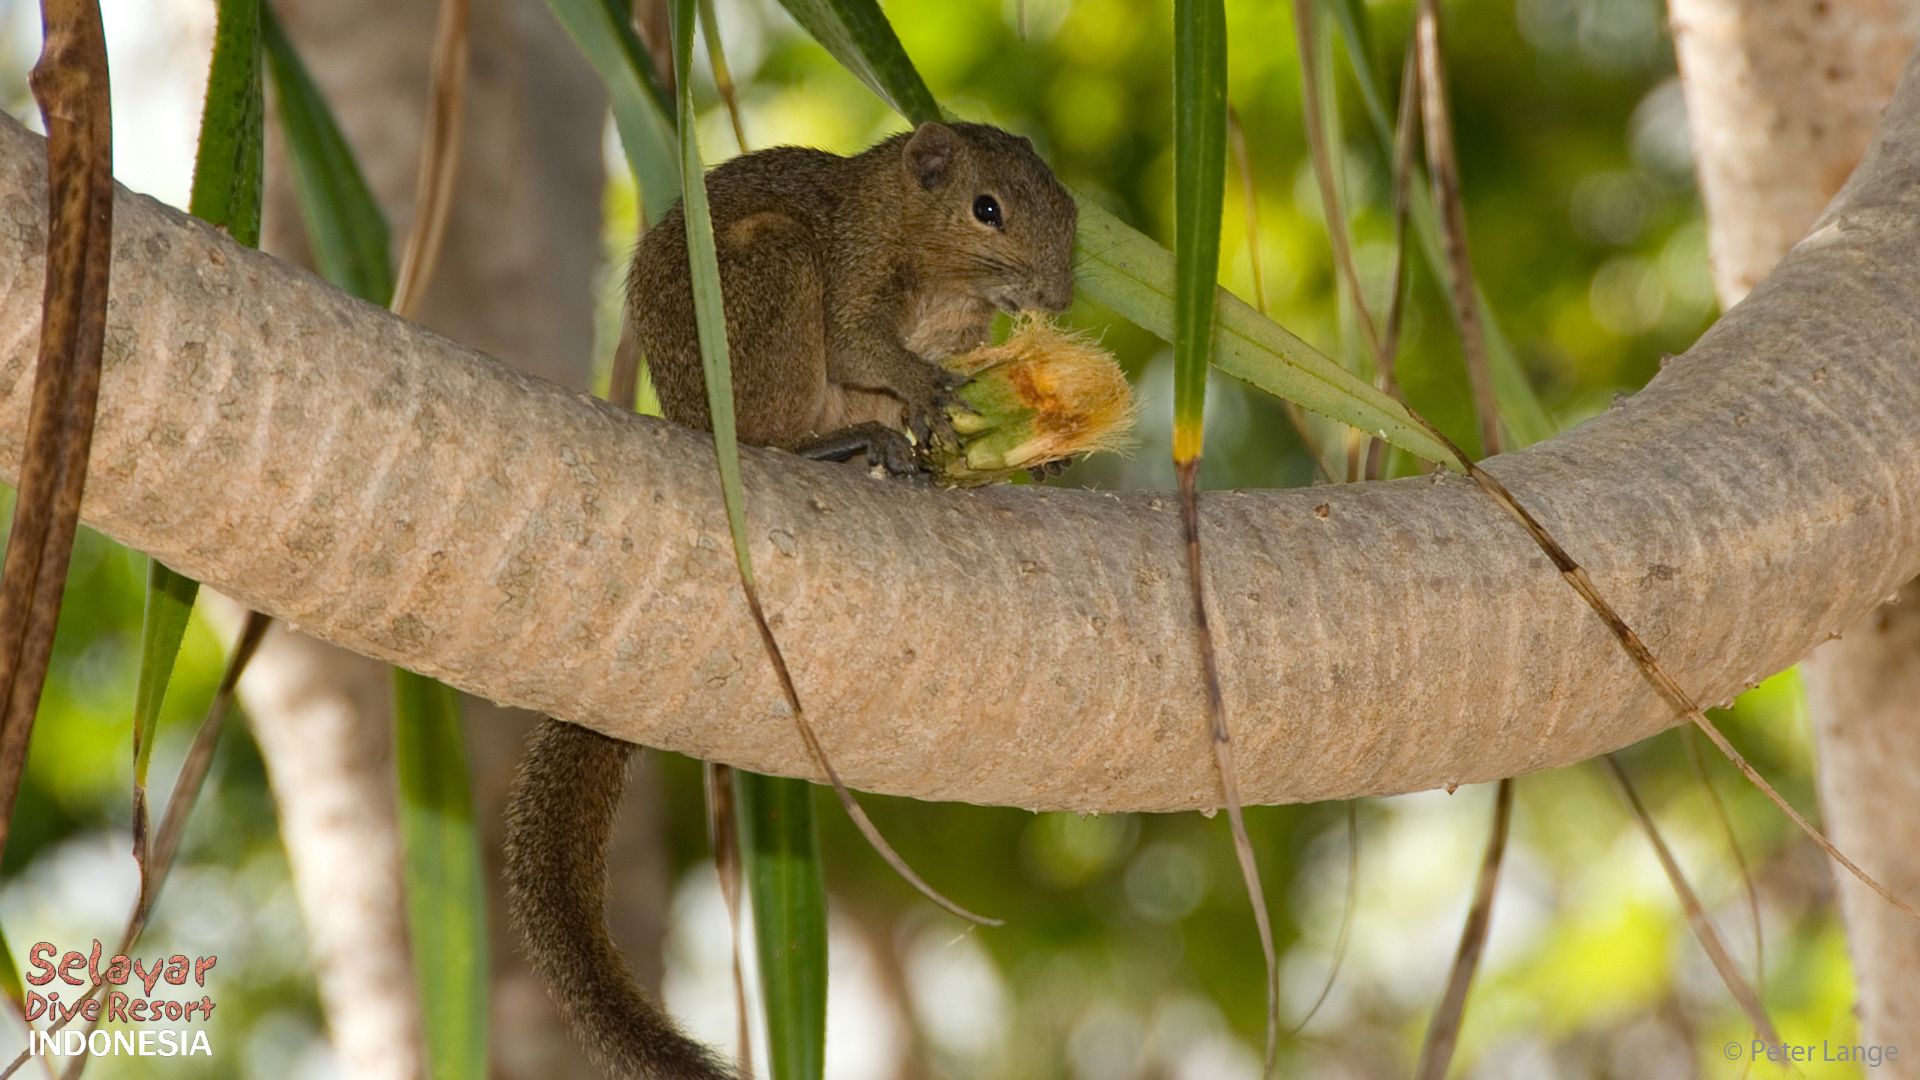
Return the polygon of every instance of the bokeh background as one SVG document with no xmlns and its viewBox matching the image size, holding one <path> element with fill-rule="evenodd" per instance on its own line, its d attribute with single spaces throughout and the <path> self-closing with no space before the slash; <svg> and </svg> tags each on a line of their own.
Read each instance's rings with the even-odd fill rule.
<svg viewBox="0 0 1920 1080">
<path fill-rule="evenodd" d="M 974 908 L 1008 916 L 1004 929 L 969 931 L 918 901 L 825 799 L 820 803 L 834 915 L 829 1076 L 1214 1080 L 1257 1075 L 1262 979 L 1258 949 L 1224 822 L 1196 815 L 1081 816 L 868 799 L 876 820 L 924 874 Z M 1716 314 L 1665 9 L 1653 0 L 1456 0 L 1448 4 L 1450 73 L 1476 267 L 1494 308 L 1555 420 L 1569 426 L 1642 384 Z M 1739 1076 L 1720 1048 L 1752 1037 L 1686 926 L 1650 849 L 1600 768 L 1583 765 L 1524 777 L 1488 955 L 1468 1011 L 1456 1074 L 1483 1078 Z M 1352 921 L 1344 965 L 1318 1013 L 1282 1046 L 1284 1076 L 1377 1077 L 1408 1072 L 1452 955 L 1490 817 L 1490 786 L 1358 803 L 1358 875 L 1349 912 L 1347 806 L 1253 808 L 1248 814 L 1282 939 L 1286 1018 L 1298 1019 L 1319 996 L 1346 915 Z M 958 113 L 1028 133 L 1067 182 L 1165 242 L 1171 236 L 1170 2 L 1159 0 L 893 0 L 886 10 L 933 89 Z M 115 935 L 134 887 L 128 844 L 131 717 L 145 558 L 83 532 L 0 889 L 0 919 L 17 962 L 30 941 L 81 942 Z M 103 1060 L 91 1076 L 339 1076 L 329 1056 L 264 772 L 243 725 L 230 727 L 149 940 L 153 951 L 220 954 L 216 1061 Z M 1299 74 L 1287 4 L 1230 2 L 1230 94 L 1249 139 L 1266 301 L 1277 320 L 1337 356 L 1342 348 L 1324 223 L 1302 132 Z M 1704 764 L 1751 867 L 1765 928 L 1765 1000 L 1788 1041 L 1853 1040 L 1852 979 L 1825 861 L 1709 750 Z M 113 71 L 117 172 L 132 188 L 184 206 L 213 19 L 209 0 L 104 0 Z M 768 0 L 721 0 L 720 21 L 753 147 L 795 142 L 852 152 L 900 124 Z M 700 1036 L 724 1045 L 733 1037 L 726 926 L 708 861 L 696 763 L 667 755 L 661 772 L 674 882 L 666 999 Z M 1681 733 L 1668 733 L 1622 754 L 1742 964 L 1751 972 L 1756 950 L 1746 896 L 1729 842 Z M 1209 390 L 1208 486 L 1290 486 L 1316 482 L 1315 467 L 1275 401 L 1223 377 Z M 1082 300 L 1072 321 L 1101 332 L 1135 378 L 1146 405 L 1138 451 L 1079 466 L 1054 483 L 1111 488 L 1168 487 L 1169 349 Z M 1459 350 L 1435 282 L 1417 267 L 1400 374 L 1413 404 L 1470 447 L 1474 430 Z M 1798 680 L 1786 672 L 1717 716 L 1750 757 L 1801 807 L 1815 804 Z M 1345 143 L 1361 267 L 1379 296 L 1391 259 L 1390 174 L 1341 69 Z M 163 716 L 154 772 L 162 799 L 223 660 L 215 632 L 195 620 Z M 617 331 L 617 281 L 634 229 L 634 193 L 610 133 L 601 370 Z M 39 44 L 37 4 L 0 0 L 0 108 L 33 117 L 25 78 Z M 1253 299 L 1245 199 L 1230 175 L 1221 265 L 1224 283 Z M 1396 72 L 1413 5 L 1389 0 L 1370 5 L 1381 72 Z M 708 85 L 701 140 L 711 160 L 737 151 L 731 128 Z M 0 1018 L 0 1054 L 19 1048 L 19 1025 Z M 1805 1076 L 1854 1075 L 1813 1062 Z"/>
</svg>

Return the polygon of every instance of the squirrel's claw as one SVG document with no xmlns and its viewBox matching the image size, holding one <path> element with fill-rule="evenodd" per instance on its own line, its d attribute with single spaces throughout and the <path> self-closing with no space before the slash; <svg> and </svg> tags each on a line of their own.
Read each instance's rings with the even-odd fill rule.
<svg viewBox="0 0 1920 1080">
<path fill-rule="evenodd" d="M 1050 460 L 1027 469 L 1028 476 L 1035 482 L 1040 482 L 1063 473 L 1073 464 L 1075 459 L 1071 458 L 1059 458 Z"/>
<path fill-rule="evenodd" d="M 962 442 L 948 410 L 955 403 L 954 390 L 965 382 L 964 377 L 940 370 L 937 388 L 921 405 L 907 409 L 906 424 L 916 443 L 923 448 L 929 448 L 937 442 L 950 449 L 957 449 Z"/>
<path fill-rule="evenodd" d="M 930 473 L 915 445 L 901 432 L 878 422 L 867 422 L 814 440 L 795 448 L 800 455 L 816 460 L 843 462 L 851 460 L 855 455 L 863 455 L 870 466 L 877 466 L 894 477 L 928 478 Z"/>
</svg>

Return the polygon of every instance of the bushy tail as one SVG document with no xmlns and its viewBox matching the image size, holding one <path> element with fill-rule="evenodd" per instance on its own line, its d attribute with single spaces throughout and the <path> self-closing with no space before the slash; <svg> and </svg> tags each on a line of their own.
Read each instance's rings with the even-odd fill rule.
<svg viewBox="0 0 1920 1080">
<path fill-rule="evenodd" d="M 645 997 L 606 928 L 604 909 L 608 881 L 606 850 L 634 746 L 575 725 L 544 718 L 536 727 L 517 776 L 507 813 L 505 874 L 511 918 L 529 960 L 562 1010 L 576 1038 L 612 1077 L 628 1080 L 731 1080 L 732 1072 L 707 1048 L 685 1036 L 659 1006 Z"/>
</svg>

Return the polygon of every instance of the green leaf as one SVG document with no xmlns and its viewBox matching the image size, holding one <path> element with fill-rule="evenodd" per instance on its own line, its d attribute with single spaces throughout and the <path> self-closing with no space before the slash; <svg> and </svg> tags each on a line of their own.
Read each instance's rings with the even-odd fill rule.
<svg viewBox="0 0 1920 1080">
<path fill-rule="evenodd" d="M 484 883 L 457 692 L 431 678 L 395 669 L 395 753 L 399 782 L 406 893 L 411 945 L 424 1022 L 431 1076 L 437 1080 L 483 1080 L 487 1073 L 487 944 Z"/>
<path fill-rule="evenodd" d="M 824 887 L 807 783 L 739 773 L 735 782 L 741 810 L 743 860 L 753 907 L 775 1080 L 819 1080 L 823 1072 L 825 1037 L 826 931 Z M 675 0 L 671 13 L 679 138 L 682 200 L 700 350 L 728 524 L 743 585 L 751 598 L 755 586 L 746 536 L 722 291 L 697 137 L 690 61 L 696 18 L 695 0 Z"/>
<path fill-rule="evenodd" d="M 135 702 L 135 785 L 145 790 L 157 720 L 200 586 L 196 581 L 174 572 L 156 560 L 150 560 L 142 629 L 140 663 Z"/>
<path fill-rule="evenodd" d="M 752 903 L 760 980 L 767 1013 L 772 1080 L 817 1080 L 823 1075 L 827 1000 L 828 955 L 826 899 L 818 837 L 813 814 L 812 785 L 804 781 L 735 772 L 735 787 L 740 815 L 745 876 Z"/>
<path fill-rule="evenodd" d="M 386 223 L 325 101 L 270 10 L 263 7 L 261 25 L 282 127 L 286 136 L 298 203 L 310 238 L 317 268 L 333 284 L 362 298 L 384 305 L 390 298 L 394 284 Z"/>
<path fill-rule="evenodd" d="M 1476 299 L 1482 323 L 1502 422 L 1512 437 L 1513 449 L 1551 437 L 1559 428 L 1535 392 L 1511 344 L 1500 327 L 1483 290 L 1476 287 Z M 1326 13 L 1341 30 L 1364 106 L 1382 151 L 1390 161 L 1393 155 L 1393 119 L 1372 60 L 1370 23 L 1365 5 L 1357 0 L 1320 0 Z M 1411 180 L 1410 219 L 1431 274 L 1439 281 L 1447 281 L 1447 271 L 1437 215 L 1423 170 L 1416 168 Z"/>
<path fill-rule="evenodd" d="M 1213 364 L 1224 372 L 1303 407 L 1386 439 L 1389 443 L 1432 461 L 1451 462 L 1453 457 L 1414 420 L 1405 406 L 1224 290 L 1217 301 Z M 1086 198 L 1079 198 L 1079 229 L 1075 260 L 1076 282 L 1083 291 L 1147 331 L 1170 341 L 1174 334 L 1175 259 L 1167 250 Z"/>
<path fill-rule="evenodd" d="M 1175 211 L 1174 386 L 1173 454 L 1176 462 L 1194 461 L 1201 455 L 1206 379 L 1212 352 L 1226 150 L 1226 32 L 1222 0 L 1175 0 L 1173 142 Z"/>
<path fill-rule="evenodd" d="M 941 110 L 875 0 L 781 0 L 784 7 L 811 36 L 886 103 L 915 124 L 941 119 Z"/>
<path fill-rule="evenodd" d="M 1413 420 L 1405 407 L 1221 288 L 1218 293 L 1213 363 L 1227 373 L 1313 411 L 1381 437 L 1393 445 L 1428 460 L 1452 464 L 1452 456 Z M 1126 319 L 1168 341 L 1174 340 L 1174 257 L 1169 251 L 1083 196 L 1076 196 L 1080 208 L 1075 257 L 1076 283 L 1080 291 Z M 891 106 L 915 123 L 940 118 L 938 107 L 874 0 L 782 0 L 784 6 L 830 53 Z"/>
<path fill-rule="evenodd" d="M 680 196 L 681 182 L 678 170 L 673 106 L 657 72 L 632 27 L 630 10 L 617 0 L 548 0 L 549 7 L 586 57 L 608 91 L 616 127 L 637 182 L 648 222 L 657 222 Z"/>
<path fill-rule="evenodd" d="M 192 214 L 221 228 L 241 244 L 258 247 L 262 206 L 264 97 L 261 64 L 261 16 L 259 0 L 220 0 L 206 97 L 203 110 L 189 208 Z"/>
<path fill-rule="evenodd" d="M 739 571 L 748 589 L 755 587 L 747 541 L 722 291 L 695 122 L 679 124 L 679 158 L 683 214 L 688 250 L 699 344 L 725 509 Z M 678 116 L 691 118 L 695 115 L 691 71 L 691 50 L 695 27 L 694 0 L 675 0 L 671 20 Z"/>
</svg>

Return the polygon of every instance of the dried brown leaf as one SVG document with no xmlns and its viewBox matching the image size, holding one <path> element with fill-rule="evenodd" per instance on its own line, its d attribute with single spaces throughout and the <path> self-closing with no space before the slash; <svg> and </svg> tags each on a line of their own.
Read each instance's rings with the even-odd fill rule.
<svg viewBox="0 0 1920 1080">
<path fill-rule="evenodd" d="M 49 225 L 41 330 L 30 415 L 12 530 L 0 576 L 0 851 L 4 850 L 49 658 L 84 486 L 99 387 L 110 263 L 113 189 L 108 67 L 97 0 L 43 0 L 44 47 L 29 80 L 48 127 Z"/>
</svg>

